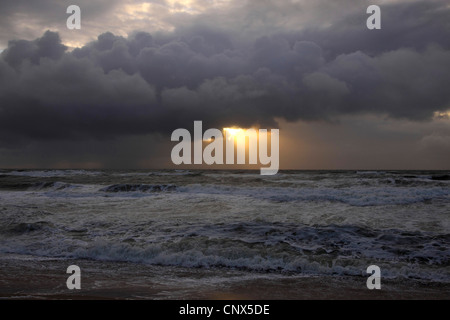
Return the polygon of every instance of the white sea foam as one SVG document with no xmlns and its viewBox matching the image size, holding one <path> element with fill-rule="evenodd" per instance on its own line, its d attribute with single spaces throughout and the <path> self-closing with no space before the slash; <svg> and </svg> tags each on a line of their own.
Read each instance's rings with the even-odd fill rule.
<svg viewBox="0 0 450 320">
<path fill-rule="evenodd" d="M 448 208 L 450 204 L 450 191 L 448 181 L 431 180 L 433 174 L 421 173 L 358 174 L 354 172 L 336 173 L 283 173 L 269 179 L 248 173 L 170 171 L 136 172 L 113 172 L 85 177 L 81 172 L 53 172 L 47 177 L 40 174 L 19 177 L 3 171 L 0 180 L 0 253 L 26 254 L 30 257 L 63 258 L 87 258 L 97 260 L 126 261 L 146 264 L 195 268 L 235 268 L 270 273 L 274 272 L 317 275 L 364 275 L 368 265 L 375 263 L 381 266 L 385 277 L 412 278 L 450 283 L 450 245 Z"/>
<path fill-rule="evenodd" d="M 365 269 L 373 260 L 367 258 L 343 255 L 337 255 L 330 259 L 326 258 L 326 254 L 313 256 L 299 253 L 295 254 L 277 248 L 277 250 L 260 245 L 227 241 L 202 243 L 199 239 L 190 239 L 191 244 L 181 240 L 175 243 L 150 243 L 144 246 L 133 245 L 126 243 L 114 243 L 104 240 L 97 240 L 88 244 L 78 243 L 73 243 L 69 246 L 60 241 L 56 246 L 50 247 L 41 246 L 32 250 L 24 247 L 6 251 L 4 247 L 0 252 L 10 252 L 28 254 L 47 257 L 89 259 L 105 261 L 120 261 L 168 266 L 178 266 L 192 268 L 210 268 L 219 267 L 244 269 L 248 271 L 294 273 L 309 275 L 334 275 L 332 274 L 359 276 L 365 274 Z M 383 263 L 383 277 L 388 278 L 412 278 L 450 283 L 450 275 L 446 268 L 423 268 L 419 264 L 395 259 L 388 260 L 380 256 L 375 260 Z"/>
<path fill-rule="evenodd" d="M 450 189 L 442 187 L 423 188 L 417 187 L 404 188 L 390 187 L 371 187 L 363 188 L 359 187 L 338 189 L 334 188 L 308 188 L 304 187 L 300 188 L 256 187 L 242 187 L 209 185 L 191 185 L 184 187 L 180 187 L 178 191 L 199 194 L 222 194 L 246 196 L 276 202 L 307 201 L 319 201 L 342 202 L 354 206 L 370 206 L 410 204 L 435 199 L 450 201 Z"/>
</svg>

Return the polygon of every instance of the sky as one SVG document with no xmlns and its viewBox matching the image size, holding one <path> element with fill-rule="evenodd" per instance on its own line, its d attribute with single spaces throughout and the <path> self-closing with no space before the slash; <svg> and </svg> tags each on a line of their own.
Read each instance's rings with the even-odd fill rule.
<svg viewBox="0 0 450 320">
<path fill-rule="evenodd" d="M 342 0 L 336 1 L 314 0 L 96 0 L 63 1 L 59 0 L 1 0 L 0 8 L 0 168 L 174 168 L 169 155 L 174 145 L 169 136 L 176 128 L 186 128 L 192 132 L 194 120 L 203 120 L 203 128 L 244 127 L 280 129 L 280 169 L 373 169 L 386 170 L 409 169 L 450 169 L 450 3 L 439 0 Z M 74 4 L 81 8 L 81 30 L 71 30 L 66 27 L 67 7 Z M 368 30 L 366 8 L 372 4 L 381 7 L 381 30 Z"/>
</svg>

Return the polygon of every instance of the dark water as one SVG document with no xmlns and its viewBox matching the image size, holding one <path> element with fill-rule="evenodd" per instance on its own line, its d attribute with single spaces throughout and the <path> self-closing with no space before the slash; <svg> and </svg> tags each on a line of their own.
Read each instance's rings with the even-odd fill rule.
<svg viewBox="0 0 450 320">
<path fill-rule="evenodd" d="M 95 261 L 133 262 L 144 266 L 181 267 L 196 270 L 224 269 L 245 271 L 249 275 L 274 274 L 312 276 L 337 276 L 357 277 L 366 275 L 366 268 L 373 264 L 378 265 L 387 279 L 413 279 L 450 284 L 450 172 L 422 171 L 286 171 L 273 176 L 260 176 L 258 171 L 192 171 L 174 170 L 160 171 L 2 170 L 0 174 L 0 254 L 24 255 L 30 260 L 46 258 L 69 259 L 88 259 Z"/>
</svg>

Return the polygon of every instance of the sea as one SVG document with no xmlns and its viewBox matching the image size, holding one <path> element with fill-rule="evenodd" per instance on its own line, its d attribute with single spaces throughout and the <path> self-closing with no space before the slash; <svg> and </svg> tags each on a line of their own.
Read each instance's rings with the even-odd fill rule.
<svg viewBox="0 0 450 320">
<path fill-rule="evenodd" d="M 244 281 L 251 281 L 253 289 L 260 281 L 271 284 L 275 296 L 265 291 L 265 298 L 283 298 L 283 286 L 297 279 L 340 279 L 340 284 L 350 281 L 358 283 L 366 290 L 367 268 L 372 265 L 380 267 L 382 281 L 436 287 L 448 294 L 450 286 L 450 171 L 281 171 L 273 176 L 261 176 L 258 171 L 234 170 L 0 170 L 0 265 L 5 279 L 0 279 L 2 297 L 19 295 L 61 294 L 65 291 L 66 265 L 86 264 L 81 276 L 96 275 L 88 284 L 99 289 L 109 287 L 109 296 L 122 295 L 124 287 L 131 292 L 134 286 L 142 289 L 137 293 L 128 293 L 130 298 L 205 298 L 200 292 L 219 292 L 239 283 L 241 292 L 245 292 Z M 32 278 L 34 268 L 49 276 L 59 268 L 61 280 L 56 289 L 47 286 L 40 291 L 38 283 L 29 290 L 27 278 Z M 132 280 L 126 280 L 124 274 L 132 275 Z"/>
</svg>

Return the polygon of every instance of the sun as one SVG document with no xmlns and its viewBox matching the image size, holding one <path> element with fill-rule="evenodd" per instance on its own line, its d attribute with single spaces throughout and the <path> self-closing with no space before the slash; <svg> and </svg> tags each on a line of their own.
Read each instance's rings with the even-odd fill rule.
<svg viewBox="0 0 450 320">
<path fill-rule="evenodd" d="M 244 133 L 244 129 L 240 128 L 236 128 L 232 127 L 234 128 L 223 128 L 223 130 L 225 133 L 228 140 L 230 140 L 237 137 L 241 134 Z"/>
</svg>

